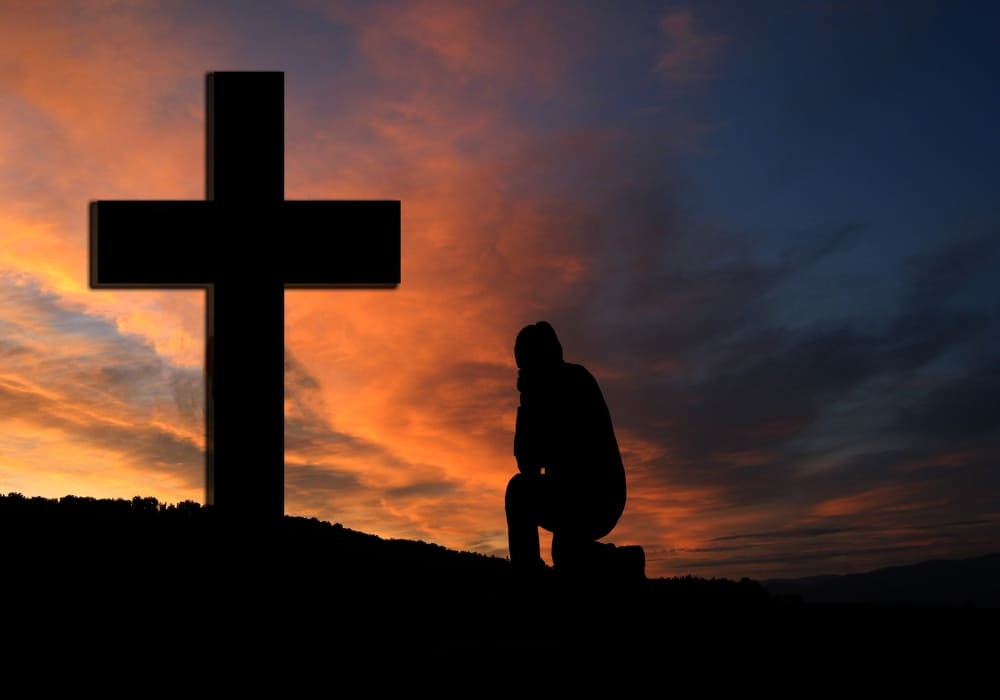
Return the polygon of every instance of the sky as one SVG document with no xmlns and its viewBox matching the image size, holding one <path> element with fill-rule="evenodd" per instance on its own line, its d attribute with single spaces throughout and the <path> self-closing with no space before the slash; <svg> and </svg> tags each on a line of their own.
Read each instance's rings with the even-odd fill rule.
<svg viewBox="0 0 1000 700">
<path fill-rule="evenodd" d="M 606 396 L 626 466 L 629 492 L 625 513 L 607 541 L 644 546 L 648 575 L 771 578 L 860 571 L 935 558 L 958 558 L 1000 550 L 1000 107 L 997 5 L 987 2 L 515 2 L 0 1 L 0 493 L 204 501 L 204 292 L 89 288 L 87 203 L 102 199 L 202 199 L 204 195 L 204 75 L 217 70 L 285 71 L 285 192 L 288 199 L 396 199 L 402 203 L 402 275 L 395 290 L 294 290 L 286 293 L 286 513 L 337 522 L 352 529 L 504 557 L 508 554 L 502 496 L 515 467 L 511 448 L 518 397 L 512 347 L 521 326 L 547 319 L 559 334 L 567 360 L 590 368 Z M 250 244 L 266 246 L 275 232 L 261 232 Z"/>
</svg>

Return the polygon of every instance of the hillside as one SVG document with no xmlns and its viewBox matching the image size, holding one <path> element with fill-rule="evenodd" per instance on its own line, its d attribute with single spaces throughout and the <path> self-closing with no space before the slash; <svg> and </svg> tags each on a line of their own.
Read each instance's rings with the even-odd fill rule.
<svg viewBox="0 0 1000 700">
<path fill-rule="evenodd" d="M 800 604 L 794 596 L 773 595 L 757 582 L 687 577 L 626 582 L 565 581 L 553 576 L 529 589 L 517 586 L 506 560 L 410 540 L 389 540 L 313 519 L 285 517 L 280 528 L 252 533 L 233 529 L 217 519 L 211 509 L 192 503 L 164 505 L 149 497 L 129 501 L 66 497 L 57 500 L 0 495 L 0 530 L 4 540 L 2 594 L 8 604 L 4 620 L 8 637 L 72 643 L 74 650 L 92 645 L 97 635 L 115 631 L 114 644 L 160 649 L 166 634 L 180 634 L 185 643 L 169 653 L 207 652 L 219 646 L 253 655 L 264 649 L 301 653 L 376 654 L 477 659 L 515 650 L 573 650 L 579 654 L 653 654 L 700 655 L 704 649 L 729 650 L 755 628 L 788 640 L 801 639 L 810 628 L 827 633 L 856 626 L 859 619 Z"/>
<path fill-rule="evenodd" d="M 292 606 L 337 598 L 372 608 L 374 614 L 434 614 L 433 608 L 496 605 L 518 594 L 506 559 L 451 550 L 433 543 L 382 538 L 314 519 L 285 516 L 280 529 L 263 532 L 237 531 L 217 519 L 211 508 L 190 502 L 173 505 L 160 504 L 153 498 L 136 498 L 129 501 L 68 496 L 57 500 L 11 494 L 0 497 L 0 525 L 6 545 L 7 585 L 20 585 L 32 596 L 58 582 L 61 601 L 81 595 L 104 597 L 113 588 L 117 595 L 147 598 L 155 593 L 183 601 L 188 605 L 201 606 L 205 589 L 222 586 L 228 595 L 215 597 L 210 605 L 226 607 L 229 596 L 251 595 L 268 603 Z M 659 604 L 759 606 L 771 604 L 769 595 L 754 581 L 684 579 L 650 579 L 630 585 L 628 600 L 640 596 L 658 599 Z M 574 587 L 552 576 L 544 584 L 564 598 Z"/>
</svg>

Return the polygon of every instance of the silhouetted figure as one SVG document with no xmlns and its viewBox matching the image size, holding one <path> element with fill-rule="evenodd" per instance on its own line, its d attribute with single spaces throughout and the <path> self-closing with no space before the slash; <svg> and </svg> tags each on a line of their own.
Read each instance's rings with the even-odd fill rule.
<svg viewBox="0 0 1000 700">
<path fill-rule="evenodd" d="M 540 555 L 539 526 L 552 532 L 552 559 L 556 570 L 571 573 L 587 573 L 616 567 L 625 549 L 633 560 L 633 570 L 640 574 L 644 561 L 640 547 L 626 547 L 616 553 L 614 545 L 596 542 L 610 533 L 622 515 L 626 500 L 625 471 L 607 405 L 596 380 L 585 367 L 564 361 L 562 347 L 551 324 L 543 321 L 523 328 L 517 336 L 514 351 L 519 370 L 517 384 L 520 396 L 513 450 L 519 471 L 508 483 L 505 500 L 511 563 L 516 574 L 529 576 L 547 569 Z"/>
</svg>

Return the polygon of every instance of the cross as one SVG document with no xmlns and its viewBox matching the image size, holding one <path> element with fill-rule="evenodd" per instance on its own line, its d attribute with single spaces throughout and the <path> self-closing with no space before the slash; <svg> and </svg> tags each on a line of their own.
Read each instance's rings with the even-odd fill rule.
<svg viewBox="0 0 1000 700">
<path fill-rule="evenodd" d="M 279 522 L 284 513 L 284 288 L 396 287 L 401 279 L 400 201 L 293 201 L 284 199 L 284 74 L 280 72 L 213 72 L 206 79 L 206 201 L 98 201 L 90 203 L 90 284 L 92 288 L 201 288 L 206 290 L 206 500 L 221 514 L 245 523 Z"/>
</svg>

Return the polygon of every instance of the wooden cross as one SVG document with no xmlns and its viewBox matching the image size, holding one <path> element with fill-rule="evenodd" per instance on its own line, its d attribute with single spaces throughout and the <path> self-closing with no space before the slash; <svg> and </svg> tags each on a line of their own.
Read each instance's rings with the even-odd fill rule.
<svg viewBox="0 0 1000 700">
<path fill-rule="evenodd" d="M 401 276 L 401 213 L 399 201 L 285 201 L 284 196 L 284 74 L 280 72 L 217 72 L 206 75 L 206 201 L 99 201 L 90 203 L 90 283 L 93 288 L 206 288 L 206 501 L 227 517 L 257 523 L 280 521 L 284 513 L 284 288 L 397 287 Z"/>
</svg>

